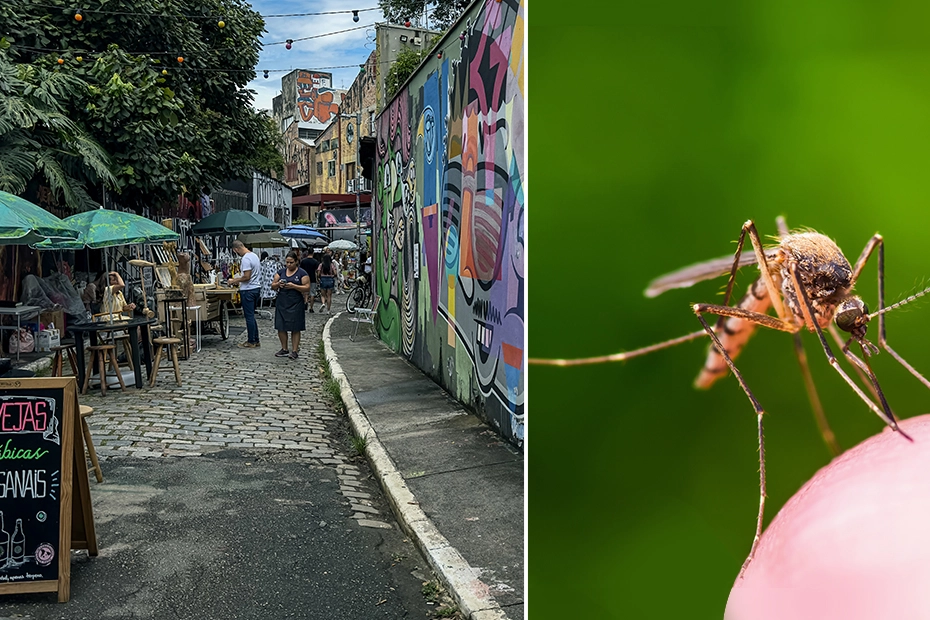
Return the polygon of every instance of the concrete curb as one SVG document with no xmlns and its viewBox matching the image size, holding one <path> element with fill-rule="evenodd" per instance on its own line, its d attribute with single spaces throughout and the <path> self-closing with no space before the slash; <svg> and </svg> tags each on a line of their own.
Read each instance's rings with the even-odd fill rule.
<svg viewBox="0 0 930 620">
<path fill-rule="evenodd" d="M 331 323 L 343 313 L 339 312 L 325 323 L 323 337 L 326 359 L 330 366 L 332 376 L 340 385 L 341 393 L 353 431 L 359 436 L 367 438 L 366 455 L 379 480 L 399 522 L 417 546 L 458 604 L 460 611 L 470 620 L 508 620 L 506 615 L 491 595 L 488 586 L 479 579 L 477 573 L 431 522 L 422 509 L 389 455 L 383 446 L 358 401 L 332 347 L 330 332 Z"/>
</svg>

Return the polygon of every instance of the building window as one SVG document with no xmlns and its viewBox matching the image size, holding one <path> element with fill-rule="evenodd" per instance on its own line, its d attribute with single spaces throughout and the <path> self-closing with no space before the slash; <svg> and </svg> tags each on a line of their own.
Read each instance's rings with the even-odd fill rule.
<svg viewBox="0 0 930 620">
<path fill-rule="evenodd" d="M 297 180 L 297 163 L 294 163 L 285 165 L 286 173 L 286 181 L 292 182 Z"/>
<path fill-rule="evenodd" d="M 336 174 L 336 164 L 335 160 L 330 160 L 328 163 L 328 176 L 333 178 Z"/>
<path fill-rule="evenodd" d="M 328 140 L 324 140 L 321 144 L 321 152 L 325 152 L 329 151 L 329 142 Z"/>
<path fill-rule="evenodd" d="M 321 161 L 317 161 L 319 162 L 316 162 L 316 172 L 318 176 L 321 176 L 323 172 L 323 164 Z"/>
</svg>

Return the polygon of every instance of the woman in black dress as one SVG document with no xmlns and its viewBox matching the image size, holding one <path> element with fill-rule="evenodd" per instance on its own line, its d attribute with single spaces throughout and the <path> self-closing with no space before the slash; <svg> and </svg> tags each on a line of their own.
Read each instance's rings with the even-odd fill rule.
<svg viewBox="0 0 930 620">
<path fill-rule="evenodd" d="M 308 273 L 300 268 L 296 252 L 291 251 L 286 256 L 284 268 L 275 273 L 271 286 L 277 293 L 276 302 L 275 325 L 281 344 L 281 350 L 274 355 L 278 357 L 289 357 L 297 360 L 300 343 L 301 333 L 305 328 L 305 294 L 310 290 L 310 281 Z M 287 332 L 291 332 L 291 348 L 288 352 Z"/>
</svg>

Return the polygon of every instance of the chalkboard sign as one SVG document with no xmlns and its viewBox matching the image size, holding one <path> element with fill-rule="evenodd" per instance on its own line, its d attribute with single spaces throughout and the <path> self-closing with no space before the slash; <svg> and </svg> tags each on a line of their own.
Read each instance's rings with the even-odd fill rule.
<svg viewBox="0 0 930 620">
<path fill-rule="evenodd" d="M 59 601 L 67 601 L 69 597 L 70 559 L 73 528 L 80 532 L 80 547 L 96 549 L 82 436 L 78 428 L 80 422 L 75 378 L 0 380 L 0 594 L 19 592 L 58 592 Z"/>
</svg>

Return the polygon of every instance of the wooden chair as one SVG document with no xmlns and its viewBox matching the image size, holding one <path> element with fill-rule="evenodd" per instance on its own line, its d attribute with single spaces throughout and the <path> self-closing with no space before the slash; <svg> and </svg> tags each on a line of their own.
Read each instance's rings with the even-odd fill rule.
<svg viewBox="0 0 930 620">
<path fill-rule="evenodd" d="M 66 351 L 68 358 L 74 376 L 78 375 L 78 367 L 75 348 L 77 343 L 64 343 L 59 346 L 51 347 L 51 351 L 55 354 L 53 359 L 52 368 L 52 377 L 63 377 L 63 358 Z"/>
<path fill-rule="evenodd" d="M 150 382 L 150 387 L 154 387 L 161 360 L 162 352 L 167 346 L 173 363 L 176 381 L 178 386 L 182 385 L 178 356 L 178 347 L 182 342 L 180 338 L 159 337 L 152 341 L 157 347 Z"/>
<path fill-rule="evenodd" d="M 97 482 L 99 483 L 103 482 L 102 470 L 101 470 L 93 441 L 90 432 L 89 426 L 86 418 L 94 412 L 93 408 L 85 405 L 80 405 L 80 416 L 83 435 L 94 471 Z"/>
<path fill-rule="evenodd" d="M 103 344 L 87 347 L 91 354 L 90 361 L 85 376 L 84 384 L 81 393 L 86 394 L 89 388 L 90 379 L 96 363 L 99 371 L 101 395 L 105 396 L 107 387 L 106 366 L 106 360 L 109 359 L 112 368 L 115 373 L 121 388 L 121 390 L 125 390 L 125 384 L 118 363 L 115 350 L 115 345 L 111 344 Z"/>
<path fill-rule="evenodd" d="M 369 325 L 369 329 L 374 330 L 374 323 L 380 299 L 380 296 L 376 294 L 373 298 L 370 308 L 355 308 L 355 316 L 349 319 L 356 323 L 353 333 L 350 337 L 350 341 L 354 341 L 357 336 L 358 328 L 361 323 L 365 323 Z"/>
</svg>

